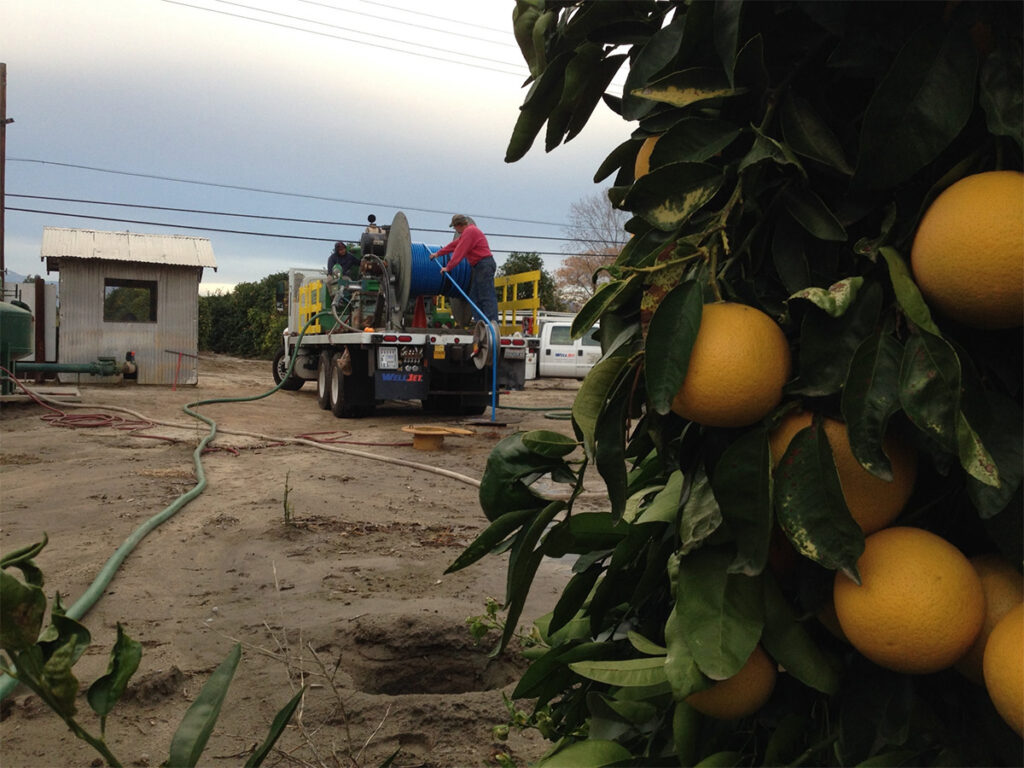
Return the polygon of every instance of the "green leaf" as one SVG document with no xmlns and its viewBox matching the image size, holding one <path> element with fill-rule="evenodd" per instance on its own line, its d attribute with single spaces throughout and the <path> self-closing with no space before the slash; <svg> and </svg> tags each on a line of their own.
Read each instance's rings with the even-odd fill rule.
<svg viewBox="0 0 1024 768">
<path fill-rule="evenodd" d="M 740 162 L 738 170 L 741 174 L 748 169 L 768 160 L 779 166 L 791 165 L 795 167 L 802 176 L 806 177 L 806 172 L 798 159 L 787 146 L 756 128 L 754 130 L 755 140 L 751 148 Z"/>
<path fill-rule="evenodd" d="M 970 476 L 987 486 L 997 488 L 1001 485 L 998 470 L 995 462 L 985 448 L 977 434 L 970 425 L 962 411 L 959 411 L 956 427 L 957 446 L 961 464 Z"/>
<path fill-rule="evenodd" d="M 798 432 L 793 438 L 775 471 L 774 499 L 778 522 L 796 549 L 805 556 L 830 569 L 840 569 L 856 582 L 861 583 L 855 564 L 864 550 L 863 533 L 846 506 L 828 442 L 821 424 L 817 423 Z"/>
<path fill-rule="evenodd" d="M 701 466 L 694 473 L 682 507 L 682 513 L 679 523 L 680 554 L 686 554 L 698 547 L 718 529 L 722 522 L 722 514 L 705 471 Z"/>
<path fill-rule="evenodd" d="M 131 677 L 137 671 L 142 655 L 142 647 L 140 643 L 132 639 L 125 633 L 122 625 L 118 621 L 116 640 L 111 652 L 106 673 L 90 686 L 87 693 L 87 699 L 91 708 L 104 720 L 113 707 L 121 698 Z"/>
<path fill-rule="evenodd" d="M 782 593 L 774 579 L 765 579 L 765 625 L 761 643 L 770 656 L 797 680 L 827 695 L 833 695 L 839 690 L 841 664 L 839 660 L 823 652 L 813 640 Z"/>
<path fill-rule="evenodd" d="M 582 383 L 572 406 L 572 414 L 573 420 L 581 435 L 586 453 L 590 460 L 596 456 L 595 439 L 598 419 L 615 389 L 618 379 L 628 362 L 627 358 L 615 356 L 600 360 L 588 373 Z"/>
<path fill-rule="evenodd" d="M 679 51 L 688 14 L 676 14 L 671 22 L 653 34 L 642 46 L 631 63 L 624 85 L 622 105 L 622 116 L 627 120 L 637 120 L 650 112 L 655 103 L 632 94 L 647 83 L 650 78 L 656 75 L 672 61 Z"/>
<path fill-rule="evenodd" d="M 572 323 L 571 330 L 573 337 L 577 338 L 595 325 L 607 309 L 629 291 L 639 286 L 642 279 L 639 275 L 634 275 L 624 280 L 611 281 L 600 286 L 594 294 L 577 314 Z"/>
<path fill-rule="evenodd" d="M 785 141 L 793 151 L 802 156 L 812 159 L 838 171 L 846 176 L 852 175 L 853 169 L 847 160 L 841 144 L 827 122 L 823 120 L 808 101 L 788 89 L 781 105 L 780 123 Z"/>
<path fill-rule="evenodd" d="M 455 572 L 464 568 L 479 560 L 490 552 L 537 513 L 536 509 L 530 508 L 505 513 L 496 519 L 472 542 L 444 572 L 446 574 Z"/>
<path fill-rule="evenodd" d="M 197 764 L 215 725 L 228 689 L 241 656 L 241 644 L 236 644 L 228 655 L 214 671 L 186 712 L 184 717 L 173 737 L 167 762 L 168 766 L 191 768 Z"/>
<path fill-rule="evenodd" d="M 43 587 L 44 583 L 43 574 L 33 561 L 34 557 L 39 554 L 49 541 L 47 536 L 44 532 L 42 540 L 10 552 L 0 558 L 0 569 L 5 569 L 16 566 L 22 573 L 25 582 L 30 586 Z"/>
<path fill-rule="evenodd" d="M 817 239 L 828 241 L 843 242 L 847 239 L 846 231 L 835 215 L 818 195 L 809 188 L 791 184 L 785 188 L 781 194 L 782 203 L 791 216 L 809 233 Z"/>
<path fill-rule="evenodd" d="M 1018 148 L 1022 148 L 1024 135 L 1024 124 L 1021 119 L 1024 114 L 1024 100 L 1022 84 L 1020 48 L 1018 46 L 1014 57 L 1008 49 L 999 49 L 993 52 L 983 60 L 979 81 L 980 88 L 979 101 L 985 112 L 988 131 L 994 135 L 1011 137 L 1017 144 Z"/>
<path fill-rule="evenodd" d="M 627 365 L 623 369 L 609 393 L 608 399 L 598 417 L 594 431 L 595 465 L 605 484 L 613 518 L 618 521 L 624 513 L 627 494 L 627 476 L 625 460 L 626 424 L 629 414 L 630 399 L 634 385 L 636 365 Z"/>
<path fill-rule="evenodd" d="M 746 88 L 732 88 L 720 70 L 697 67 L 673 73 L 657 80 L 646 86 L 632 90 L 631 94 L 641 98 L 669 104 L 675 107 L 686 107 L 709 100 L 731 97 L 745 92 Z"/>
<path fill-rule="evenodd" d="M 572 743 L 542 757 L 540 761 L 535 764 L 536 768 L 599 768 L 630 759 L 632 755 L 627 748 L 614 741 L 604 740 L 587 740 Z"/>
<path fill-rule="evenodd" d="M 76 711 L 75 700 L 80 686 L 72 671 L 75 662 L 81 654 L 77 635 L 70 635 L 63 644 L 55 648 L 43 664 L 41 677 L 43 685 L 48 694 L 44 699 L 61 717 L 66 719 L 73 716 Z"/>
<path fill-rule="evenodd" d="M 706 757 L 696 764 L 693 768 L 732 768 L 741 764 L 743 756 L 741 752 L 733 751 L 721 751 Z"/>
<path fill-rule="evenodd" d="M 273 721 L 267 736 L 245 763 L 245 768 L 258 768 L 270 754 L 275 744 L 284 732 L 294 713 L 298 707 L 306 690 L 306 686 L 303 686 L 282 709 L 278 712 Z M 397 755 L 397 751 L 389 758 L 388 763 Z"/>
<path fill-rule="evenodd" d="M 627 634 L 627 638 L 632 646 L 639 652 L 648 655 L 664 657 L 667 653 L 667 648 L 658 645 L 637 632 L 630 630 Z"/>
<path fill-rule="evenodd" d="M 929 310 L 916 284 L 912 278 L 906 263 L 896 250 L 890 247 L 882 247 L 879 251 L 885 260 L 888 267 L 889 275 L 899 304 L 905 315 L 917 326 L 935 336 L 941 337 L 941 333 L 933 321 Z"/>
<path fill-rule="evenodd" d="M 672 723 L 672 743 L 679 765 L 684 766 L 693 764 L 696 760 L 696 755 L 701 731 L 702 719 L 699 713 L 684 701 L 677 701 L 674 705 Z"/>
<path fill-rule="evenodd" d="M 879 332 L 865 340 L 857 349 L 851 362 L 847 379 L 842 395 L 842 412 L 847 428 L 852 454 L 865 469 L 883 480 L 891 481 L 893 476 L 890 461 L 881 448 L 889 419 L 899 408 L 899 372 L 903 351 L 902 344 L 886 332 Z"/>
<path fill-rule="evenodd" d="M 688 644 L 688 627 L 681 614 L 681 607 L 676 601 L 671 610 L 665 626 L 665 634 L 667 654 L 664 660 L 665 673 L 671 687 L 675 702 L 683 702 L 687 696 L 707 685 L 706 681 L 695 661 Z"/>
<path fill-rule="evenodd" d="M 532 75 L 536 77 L 543 68 L 539 58 L 542 54 L 542 50 L 538 51 L 533 40 L 533 31 L 536 24 L 541 15 L 538 9 L 517 2 L 513 12 L 513 33 L 525 61 Z"/>
<path fill-rule="evenodd" d="M 907 179 L 937 157 L 960 133 L 966 124 L 973 108 L 977 58 L 962 26 L 952 24 L 946 25 L 937 20 L 925 23 L 910 37 L 872 97 L 865 112 L 860 139 L 860 152 L 853 181 L 864 188 L 877 189 L 892 187 Z"/>
<path fill-rule="evenodd" d="M 675 162 L 689 162 L 702 163 L 712 158 L 730 145 L 741 135 L 742 131 L 733 124 L 723 120 L 690 116 L 681 120 L 660 137 L 651 154 L 650 165 L 652 169 Z"/>
<path fill-rule="evenodd" d="M 953 348 L 943 339 L 926 332 L 919 332 L 911 335 L 905 347 L 900 370 L 900 390 L 899 395 L 901 406 L 916 427 L 930 436 L 949 452 L 953 452 L 957 446 L 957 429 L 960 405 L 961 372 L 959 360 Z"/>
<path fill-rule="evenodd" d="M 550 62 L 538 79 L 534 82 L 522 106 L 506 151 L 505 162 L 511 163 L 520 159 L 528 152 L 540 130 L 560 100 L 566 68 L 571 58 L 571 54 L 563 52 Z"/>
<path fill-rule="evenodd" d="M 687 281 L 675 287 L 664 297 L 651 318 L 645 342 L 644 371 L 648 397 L 655 411 L 663 415 L 669 412 L 672 402 L 687 373 L 692 348 L 700 326 L 703 304 L 702 286 L 693 281 Z"/>
<path fill-rule="evenodd" d="M 723 70 L 729 77 L 729 84 L 733 85 L 733 74 L 739 42 L 740 34 L 741 11 L 743 7 L 743 0 L 721 0 L 714 4 L 714 42 Z"/>
<path fill-rule="evenodd" d="M 801 299 L 809 301 L 824 311 L 831 317 L 837 318 L 843 315 L 856 298 L 865 279 L 861 276 L 842 279 L 827 288 L 811 287 L 795 292 L 790 296 L 788 300 Z"/>
<path fill-rule="evenodd" d="M 0 648 L 10 653 L 24 650 L 34 645 L 39 638 L 47 605 L 45 594 L 40 587 L 23 583 L 5 570 L 0 570 Z"/>
<path fill-rule="evenodd" d="M 579 445 L 577 441 L 563 434 L 549 430 L 534 430 L 523 434 L 522 439 L 524 446 L 534 453 L 548 457 L 563 457 L 571 453 Z"/>
<path fill-rule="evenodd" d="M 585 678 L 612 685 L 626 687 L 635 687 L 656 685 L 666 681 L 664 656 L 657 656 L 622 660 L 592 661 L 575 662 L 569 665 L 572 670 Z"/>
<path fill-rule="evenodd" d="M 724 181 L 722 170 L 712 165 L 701 163 L 680 162 L 668 164 L 655 169 L 635 182 L 626 195 L 623 206 L 641 216 L 653 226 L 663 231 L 672 231 L 685 223 L 717 194 Z"/>
<path fill-rule="evenodd" d="M 985 446 L 991 453 L 997 465 L 1001 486 L 994 488 L 972 477 L 968 478 L 967 486 L 968 494 L 982 519 L 991 519 L 1005 508 L 1021 484 L 1024 461 L 1021 450 L 1024 443 L 1024 418 L 1019 405 L 1009 398 L 998 393 L 988 392 L 991 411 L 991 426 L 982 432 Z"/>
<path fill-rule="evenodd" d="M 766 431 L 752 429 L 729 445 L 714 468 L 712 485 L 723 519 L 736 540 L 736 556 L 728 568 L 729 572 L 751 576 L 762 572 L 767 561 L 772 522 L 772 491 L 771 460 Z"/>
<path fill-rule="evenodd" d="M 701 672 L 715 680 L 727 679 L 737 673 L 752 653 L 761 635 L 764 621 L 764 611 L 761 579 L 727 572 L 733 556 L 726 552 L 709 550 L 705 548 L 684 557 L 680 560 L 676 605 L 686 644 Z"/>
<path fill-rule="evenodd" d="M 549 457 L 533 452 L 523 441 L 523 433 L 516 433 L 505 438 L 496 445 L 488 458 L 482 478 L 479 493 L 480 505 L 488 519 L 494 521 L 504 514 L 530 508 L 537 509 L 547 504 L 547 500 L 539 497 L 531 491 L 526 481 L 565 467 L 565 463 L 559 457 Z"/>
<path fill-rule="evenodd" d="M 636 521 L 637 524 L 659 522 L 674 524 L 678 516 L 681 502 L 684 483 L 684 476 L 681 470 L 675 470 L 669 477 L 665 486 L 657 492 L 649 504 L 641 510 L 640 514 Z"/>
<path fill-rule="evenodd" d="M 590 595 L 598 579 L 605 570 L 602 565 L 595 563 L 580 573 L 575 574 L 564 587 L 552 613 L 548 628 L 548 633 L 555 633 L 576 616 Z"/>
</svg>

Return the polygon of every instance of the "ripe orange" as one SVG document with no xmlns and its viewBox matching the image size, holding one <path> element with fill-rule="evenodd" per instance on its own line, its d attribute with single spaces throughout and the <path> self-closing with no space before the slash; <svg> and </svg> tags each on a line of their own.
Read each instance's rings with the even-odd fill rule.
<svg viewBox="0 0 1024 768">
<path fill-rule="evenodd" d="M 830 446 L 845 500 L 853 518 L 867 535 L 886 527 L 899 515 L 912 493 L 916 477 L 917 460 L 916 451 L 910 443 L 900 439 L 894 434 L 888 434 L 883 441 L 883 450 L 890 460 L 894 477 L 891 482 L 881 479 L 864 469 L 853 455 L 846 426 L 837 420 L 826 417 L 823 421 L 825 434 Z M 769 439 L 773 463 L 777 467 L 790 442 L 797 432 L 811 424 L 812 413 L 796 411 L 787 415 L 771 434 Z"/>
<path fill-rule="evenodd" d="M 768 701 L 774 688 L 777 675 L 777 667 L 760 646 L 756 646 L 744 666 L 732 677 L 714 684 L 709 688 L 692 694 L 685 699 L 693 708 L 706 715 L 720 719 L 736 719 L 752 714 L 758 710 Z"/>
<path fill-rule="evenodd" d="M 1024 736 L 1024 602 L 1006 614 L 995 627 L 989 637 L 985 649 L 983 666 L 985 683 L 990 697 L 1000 715 L 1019 735 Z"/>
<path fill-rule="evenodd" d="M 650 156 L 660 136 L 650 136 L 644 141 L 639 150 L 635 160 L 634 173 L 634 179 L 638 179 L 647 174 L 650 169 Z"/>
<path fill-rule="evenodd" d="M 912 246 L 911 265 L 915 280 L 928 303 L 946 315 L 971 327 L 984 328 L 1007 328 L 1020 326 L 1024 320 L 1024 174 L 1016 171 L 991 171 L 966 177 L 950 186 L 935 199 L 922 217 Z"/>
<path fill-rule="evenodd" d="M 982 669 L 984 652 L 988 638 L 996 624 L 1011 610 L 1024 601 L 1024 581 L 1020 572 L 1008 561 L 996 554 L 986 554 L 969 559 L 980 578 L 985 596 L 986 612 L 981 631 L 966 655 L 956 663 L 955 668 L 977 683 L 984 682 Z"/>
<path fill-rule="evenodd" d="M 672 410 L 683 417 L 707 426 L 738 427 L 753 424 L 769 413 L 782 400 L 782 388 L 790 374 L 791 358 L 788 343 L 780 327 L 766 313 L 740 303 L 718 302 L 704 305 L 700 326 L 691 355 L 686 376 L 671 405 Z"/>
<path fill-rule="evenodd" d="M 856 564 L 863 584 L 859 586 L 842 572 L 836 572 L 833 595 L 836 612 L 841 628 L 853 646 L 876 664 L 896 671 L 910 673 L 931 673 L 948 667 L 964 655 L 980 632 L 985 612 L 984 594 L 980 579 L 969 561 L 955 546 L 931 532 L 911 527 L 894 527 L 881 530 L 867 537 L 864 551 Z"/>
</svg>

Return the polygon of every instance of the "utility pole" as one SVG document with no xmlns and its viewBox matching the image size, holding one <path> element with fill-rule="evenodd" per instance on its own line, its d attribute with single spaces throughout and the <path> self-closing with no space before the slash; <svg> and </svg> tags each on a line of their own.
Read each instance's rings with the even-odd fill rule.
<svg viewBox="0 0 1024 768">
<path fill-rule="evenodd" d="M 0 297 L 2 297 L 5 271 L 5 252 L 4 248 L 5 238 L 5 178 L 6 156 L 6 125 L 14 120 L 7 118 L 6 103 L 7 76 L 5 63 L 0 63 Z"/>
</svg>

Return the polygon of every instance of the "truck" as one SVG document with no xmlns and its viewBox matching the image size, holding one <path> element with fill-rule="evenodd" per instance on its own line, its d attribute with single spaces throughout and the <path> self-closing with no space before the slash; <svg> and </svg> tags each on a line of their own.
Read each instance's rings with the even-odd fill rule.
<svg viewBox="0 0 1024 768">
<path fill-rule="evenodd" d="M 399 211 L 389 226 L 378 226 L 372 215 L 359 243 L 348 249 L 361 258 L 358 278 L 329 276 L 324 269 L 289 269 L 287 291 L 279 302 L 289 318 L 272 365 L 275 382 L 283 389 L 296 391 L 308 381 L 316 382 L 317 404 L 337 417 L 354 418 L 371 414 L 384 401 L 419 401 L 426 412 L 478 416 L 497 402 L 500 389 L 522 389 L 525 380 L 527 350 L 537 350 L 539 339 L 523 333 L 521 325 L 496 325 L 482 321 L 467 326 L 458 315 L 459 293 L 469 287 L 470 267 L 464 260 L 446 278 L 430 257 L 439 247 L 412 242 L 407 217 Z M 522 302 L 499 302 L 502 316 L 511 311 L 513 321 Z M 451 309 L 442 309 L 437 297 L 450 297 Z"/>
<path fill-rule="evenodd" d="M 540 327 L 535 366 L 537 377 L 558 377 L 582 379 L 600 359 L 602 352 L 600 343 L 599 326 L 595 325 L 579 338 L 573 339 L 571 335 L 572 317 L 541 321 Z"/>
</svg>

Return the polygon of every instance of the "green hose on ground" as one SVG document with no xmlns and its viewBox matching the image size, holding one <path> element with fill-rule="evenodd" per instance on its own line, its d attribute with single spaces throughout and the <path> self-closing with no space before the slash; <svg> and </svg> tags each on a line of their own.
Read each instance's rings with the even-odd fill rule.
<svg viewBox="0 0 1024 768">
<path fill-rule="evenodd" d="M 203 493 L 207 485 L 205 473 L 201 460 L 201 453 L 216 436 L 217 422 L 191 409 L 199 406 L 219 403 L 246 402 L 265 398 L 279 390 L 281 383 L 261 394 L 245 397 L 217 398 L 191 402 L 182 407 L 185 413 L 207 424 L 210 428 L 208 433 L 199 443 L 192 454 L 197 481 L 194 487 L 180 496 L 166 508 L 137 527 L 108 560 L 94 580 L 78 600 L 66 610 L 66 616 L 79 621 L 95 604 L 109 585 L 121 564 L 145 536 L 172 517 L 186 505 Z M 0 679 L 0 700 L 4 699 L 19 685 L 16 679 L 3 675 Z M 322 316 L 330 316 L 329 312 L 323 311 L 311 317 L 300 333 L 295 345 L 296 350 L 309 326 Z M 282 384 L 292 373 L 297 357 L 293 353 L 286 375 L 282 377 Z"/>
</svg>

